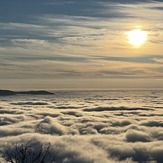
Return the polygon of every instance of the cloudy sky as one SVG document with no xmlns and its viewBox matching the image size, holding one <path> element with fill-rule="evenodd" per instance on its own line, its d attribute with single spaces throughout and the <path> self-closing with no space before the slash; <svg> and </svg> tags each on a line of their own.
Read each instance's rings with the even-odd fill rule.
<svg viewBox="0 0 163 163">
<path fill-rule="evenodd" d="M 136 0 L 45 0 L 13 0 L 0 0 L 0 82 L 1 88 L 22 89 L 30 88 L 43 89 L 58 89 L 65 88 L 69 89 L 94 88 L 111 88 L 132 87 L 161 88 L 163 80 L 163 21 L 162 17 L 163 13 L 163 2 L 146 0 L 142 1 Z M 142 30 L 148 32 L 147 40 L 144 44 L 138 47 L 131 45 L 127 37 L 127 32 L 138 28 Z"/>
</svg>

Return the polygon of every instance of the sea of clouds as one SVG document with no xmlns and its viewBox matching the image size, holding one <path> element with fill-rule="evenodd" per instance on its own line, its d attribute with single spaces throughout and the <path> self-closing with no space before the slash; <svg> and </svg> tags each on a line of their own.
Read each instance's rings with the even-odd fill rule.
<svg viewBox="0 0 163 163">
<path fill-rule="evenodd" d="M 0 153 L 2 154 L 6 148 L 14 148 L 16 143 L 30 143 L 33 149 L 37 150 L 39 145 L 50 143 L 52 147 L 51 150 L 51 155 L 55 157 L 55 163 L 114 163 L 118 162 L 122 163 L 147 162 L 163 162 L 163 92 L 163 91 L 98 91 L 92 92 L 94 91 L 67 92 L 59 91 L 54 94 L 56 95 L 46 96 L 20 96 L 0 97 Z M 5 162 L 2 157 L 0 162 Z"/>
</svg>

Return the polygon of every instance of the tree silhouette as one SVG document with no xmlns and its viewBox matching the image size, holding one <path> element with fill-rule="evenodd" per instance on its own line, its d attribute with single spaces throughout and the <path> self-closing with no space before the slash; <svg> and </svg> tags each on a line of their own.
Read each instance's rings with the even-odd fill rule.
<svg viewBox="0 0 163 163">
<path fill-rule="evenodd" d="M 50 143 L 49 143 L 46 145 L 45 146 L 41 145 L 38 147 L 37 151 L 32 148 L 32 146 L 27 144 L 22 143 L 20 144 L 14 144 L 16 145 L 12 148 L 9 148 L 4 151 L 2 156 L 5 160 L 6 162 L 11 163 L 55 163 L 54 157 L 50 152 L 50 151 L 52 147 Z"/>
</svg>

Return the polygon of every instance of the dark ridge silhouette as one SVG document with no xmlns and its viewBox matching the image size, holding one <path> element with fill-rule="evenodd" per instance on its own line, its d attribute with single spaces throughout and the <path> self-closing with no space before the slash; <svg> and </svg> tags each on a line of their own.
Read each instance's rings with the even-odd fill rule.
<svg viewBox="0 0 163 163">
<path fill-rule="evenodd" d="M 8 90 L 0 90 L 0 96 L 5 96 L 16 95 L 16 93 L 12 91 Z"/>
<path fill-rule="evenodd" d="M 16 92 L 16 94 L 24 94 L 27 95 L 25 94 L 29 95 L 27 94 L 32 95 L 51 95 L 55 94 L 47 91 L 41 90 L 39 91 L 26 91 Z"/>
<path fill-rule="evenodd" d="M 0 90 L 0 96 L 6 96 L 17 95 L 21 94 L 22 95 L 53 95 L 55 94 L 47 91 L 42 90 L 38 91 L 22 91 L 18 92 L 7 90 Z"/>
</svg>

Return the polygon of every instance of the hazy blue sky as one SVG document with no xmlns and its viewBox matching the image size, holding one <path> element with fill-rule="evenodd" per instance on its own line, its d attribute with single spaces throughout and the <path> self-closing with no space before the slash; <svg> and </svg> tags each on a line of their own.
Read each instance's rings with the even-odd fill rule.
<svg viewBox="0 0 163 163">
<path fill-rule="evenodd" d="M 163 87 L 163 2 L 146 0 L 142 1 L 132 0 L 27 0 L 0 0 L 0 88 L 21 89 L 32 88 L 40 89 L 83 88 L 97 88 L 144 87 Z M 138 27 L 148 32 L 148 40 L 140 47 L 135 47 L 128 43 L 127 32 Z"/>
</svg>

